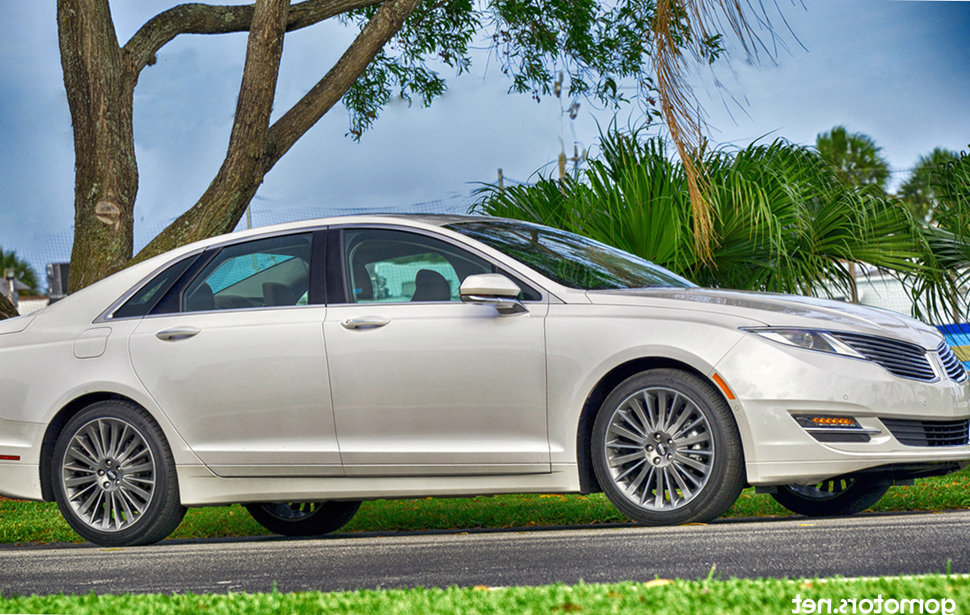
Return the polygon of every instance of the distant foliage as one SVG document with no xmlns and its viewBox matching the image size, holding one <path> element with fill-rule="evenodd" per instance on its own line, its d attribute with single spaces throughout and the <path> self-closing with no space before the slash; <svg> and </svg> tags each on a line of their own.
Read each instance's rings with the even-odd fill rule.
<svg viewBox="0 0 970 615">
<path fill-rule="evenodd" d="M 816 149 L 823 160 L 831 166 L 837 179 L 848 186 L 857 187 L 873 186 L 880 191 L 885 191 L 890 172 L 889 164 L 880 153 L 880 149 L 870 137 L 861 133 L 849 133 L 845 127 L 837 126 L 827 133 L 819 134 L 816 143 Z"/>
<path fill-rule="evenodd" d="M 28 289 L 18 291 L 20 296 L 25 296 L 40 294 L 40 289 L 37 276 L 32 267 L 26 262 L 17 257 L 15 251 L 5 251 L 0 246 L 0 278 L 4 278 L 3 283 L 6 283 L 5 276 L 5 272 L 10 269 L 14 270 L 16 279 L 28 287 Z"/>
<path fill-rule="evenodd" d="M 957 161 L 959 157 L 957 153 L 941 148 L 936 148 L 928 155 L 921 157 L 907 180 L 901 185 L 898 196 L 914 215 L 921 219 L 929 221 L 933 219 L 933 214 L 939 198 L 937 194 L 940 185 L 948 181 L 947 175 L 951 169 L 951 164 Z"/>
</svg>

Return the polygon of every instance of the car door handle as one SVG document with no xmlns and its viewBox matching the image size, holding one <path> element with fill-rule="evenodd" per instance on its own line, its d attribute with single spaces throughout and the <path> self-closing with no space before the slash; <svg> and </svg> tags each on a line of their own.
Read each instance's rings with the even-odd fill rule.
<svg viewBox="0 0 970 615">
<path fill-rule="evenodd" d="M 193 327 L 180 327 L 156 332 L 156 337 L 161 340 L 172 341 L 189 338 L 199 334 L 201 330 Z"/>
<path fill-rule="evenodd" d="M 390 321 L 387 319 L 381 317 L 369 316 L 353 318 L 344 320 L 340 323 L 342 327 L 349 330 L 353 330 L 365 328 L 377 328 L 387 325 Z"/>
</svg>

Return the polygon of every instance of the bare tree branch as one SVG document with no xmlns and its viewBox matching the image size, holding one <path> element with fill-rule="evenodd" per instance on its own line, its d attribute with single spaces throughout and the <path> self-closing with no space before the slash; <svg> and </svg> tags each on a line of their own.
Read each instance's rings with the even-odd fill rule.
<svg viewBox="0 0 970 615">
<path fill-rule="evenodd" d="M 270 129 L 268 136 L 264 172 L 268 172 L 276 163 L 296 142 L 305 133 L 337 103 L 389 40 L 399 31 L 402 25 L 422 0 L 387 0 L 378 12 L 365 26 L 352 44 L 328 73 L 295 105 L 282 116 Z"/>
<path fill-rule="evenodd" d="M 166 44 L 181 34 L 216 34 L 235 33 L 248 31 L 253 19 L 254 5 L 227 6 L 202 4 L 182 4 L 159 14 L 148 21 L 124 46 L 136 75 L 146 66 L 155 63 L 155 54 Z M 306 0 L 290 7 L 285 31 L 298 30 L 347 12 L 380 3 L 381 0 Z"/>
<path fill-rule="evenodd" d="M 169 228 L 178 230 L 164 233 L 152 241 L 138 256 L 169 250 L 170 234 L 174 234 L 178 242 L 185 243 L 231 230 L 236 223 L 227 221 L 243 210 L 264 178 L 262 159 L 274 101 L 290 0 L 257 0 L 250 25 L 245 65 L 227 154 L 218 173 L 196 205 L 176 220 Z"/>
<path fill-rule="evenodd" d="M 267 131 L 264 141 L 252 132 L 243 145 L 232 144 L 227 158 L 217 176 L 196 204 L 167 228 L 135 256 L 132 262 L 138 262 L 179 245 L 231 231 L 238 222 L 265 175 L 288 149 L 335 104 L 402 25 L 422 0 L 386 0 L 378 11 L 335 65 L 319 83 Z M 243 114 L 237 109 L 233 140 L 237 129 L 244 130 L 254 121 L 267 121 L 271 105 L 262 109 L 267 113 L 255 120 L 251 108 L 249 114 Z M 256 83 L 249 83 L 244 75 L 239 104 L 247 96 L 246 87 L 256 87 Z M 275 85 L 275 74 L 270 80 L 264 74 L 263 79 Z M 246 72 L 250 70 L 251 60 L 248 52 Z M 262 69 L 268 68 L 265 56 Z M 278 33 L 282 44 L 283 29 Z"/>
</svg>

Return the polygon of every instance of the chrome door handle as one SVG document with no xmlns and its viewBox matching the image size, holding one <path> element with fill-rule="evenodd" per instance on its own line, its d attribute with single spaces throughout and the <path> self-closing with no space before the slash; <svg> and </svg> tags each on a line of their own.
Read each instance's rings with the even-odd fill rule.
<svg viewBox="0 0 970 615">
<path fill-rule="evenodd" d="M 387 325 L 390 321 L 382 317 L 366 316 L 364 317 L 352 318 L 344 320 L 340 323 L 342 327 L 349 330 L 353 330 L 365 328 L 377 328 Z"/>
<path fill-rule="evenodd" d="M 173 341 L 190 338 L 200 333 L 200 329 L 192 327 L 180 327 L 156 332 L 156 337 L 161 340 Z"/>
</svg>

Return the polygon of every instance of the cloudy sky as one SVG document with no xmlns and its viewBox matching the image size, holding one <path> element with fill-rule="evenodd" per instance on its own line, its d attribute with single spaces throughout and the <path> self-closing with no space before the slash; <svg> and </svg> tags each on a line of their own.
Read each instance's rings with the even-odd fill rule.
<svg viewBox="0 0 970 615">
<path fill-rule="evenodd" d="M 896 186 L 921 156 L 938 147 L 965 151 L 970 143 L 970 2 L 858 0 L 777 0 L 792 33 L 775 13 L 772 24 L 783 40 L 775 53 L 754 64 L 737 51 L 715 67 L 714 77 L 700 70 L 695 79 L 698 96 L 708 113 L 712 142 L 742 146 L 754 140 L 782 137 L 799 144 L 813 145 L 817 134 L 840 124 L 873 137 L 892 167 Z M 505 94 L 510 83 L 482 55 L 467 75 L 449 79 L 450 91 L 429 109 L 394 102 L 358 144 L 345 136 L 349 121 L 342 107 L 335 108 L 272 170 L 254 202 L 257 223 L 286 219 L 312 210 L 401 208 L 440 201 L 443 208 L 466 202 L 478 184 L 494 182 L 500 167 L 511 180 L 526 181 L 539 168 L 550 174 L 559 151 L 594 146 L 600 125 L 608 125 L 613 114 L 583 101 L 575 121 L 563 112 L 572 101 Z M 39 270 L 46 261 L 69 257 L 73 210 L 73 149 L 70 119 L 60 70 L 53 2 L 1 1 L 0 12 L 0 247 L 27 257 Z M 135 129 L 140 181 L 136 210 L 136 238 L 140 244 L 195 202 L 217 170 L 225 153 L 245 52 L 245 34 L 213 37 L 180 37 L 161 50 L 158 63 L 144 71 L 135 93 Z M 286 38 L 276 111 L 284 111 L 318 80 L 350 40 L 339 27 L 318 27 L 291 34 Z M 112 5 L 120 39 L 126 40 L 148 17 L 177 3 L 173 0 L 115 0 Z M 631 120 L 629 110 L 621 113 L 621 124 Z"/>
</svg>

